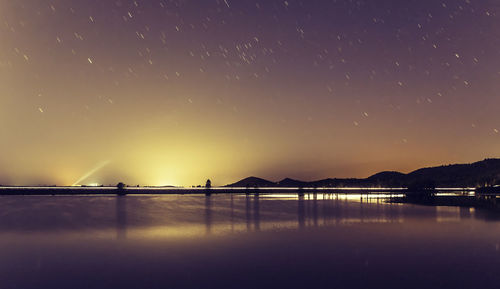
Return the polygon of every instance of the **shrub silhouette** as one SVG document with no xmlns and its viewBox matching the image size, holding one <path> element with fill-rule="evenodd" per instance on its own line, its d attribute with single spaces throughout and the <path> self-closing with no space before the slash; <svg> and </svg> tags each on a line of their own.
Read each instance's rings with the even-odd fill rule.
<svg viewBox="0 0 500 289">
<path fill-rule="evenodd" d="M 125 186 L 126 185 L 122 182 L 119 182 L 116 186 L 118 190 L 124 190 Z"/>
</svg>

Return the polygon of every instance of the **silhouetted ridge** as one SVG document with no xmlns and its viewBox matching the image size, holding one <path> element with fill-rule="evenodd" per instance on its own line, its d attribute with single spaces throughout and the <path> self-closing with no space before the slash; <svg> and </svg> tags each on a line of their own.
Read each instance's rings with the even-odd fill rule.
<svg viewBox="0 0 500 289">
<path fill-rule="evenodd" d="M 306 182 L 289 178 L 285 178 L 277 183 L 278 186 L 281 187 L 303 187 L 308 186 L 309 182 Z"/>
<path fill-rule="evenodd" d="M 231 187 L 308 187 L 312 188 L 317 187 L 334 187 L 338 188 L 347 187 L 375 188 L 380 187 L 388 188 L 413 187 L 419 184 L 431 184 L 436 187 L 454 187 L 458 188 L 471 187 L 491 186 L 500 184 L 500 159 L 485 159 L 485 160 L 469 164 L 460 164 L 446 165 L 435 167 L 422 168 L 407 174 L 394 171 L 388 171 L 380 172 L 364 179 L 348 178 L 331 178 L 314 181 L 309 182 L 286 178 L 276 183 L 263 179 L 254 177 L 250 177 L 229 185 Z"/>
<path fill-rule="evenodd" d="M 485 159 L 485 160 L 469 164 L 459 164 L 447 165 L 436 167 L 424 168 L 416 170 L 408 174 L 408 179 L 416 181 L 429 180 L 433 180 L 437 187 L 474 187 L 499 184 L 500 176 L 500 159 Z"/>
<path fill-rule="evenodd" d="M 241 180 L 232 184 L 227 185 L 227 187 L 273 187 L 277 186 L 277 184 L 273 182 L 260 178 L 252 176 Z"/>
<path fill-rule="evenodd" d="M 406 187 L 408 183 L 408 179 L 406 174 L 400 172 L 392 171 L 385 171 L 373 175 L 367 178 L 366 182 L 373 185 L 375 187 Z"/>
<path fill-rule="evenodd" d="M 400 172 L 394 171 L 384 171 L 373 175 L 367 178 L 369 180 L 384 180 L 398 178 L 405 176 L 405 174 Z"/>
</svg>

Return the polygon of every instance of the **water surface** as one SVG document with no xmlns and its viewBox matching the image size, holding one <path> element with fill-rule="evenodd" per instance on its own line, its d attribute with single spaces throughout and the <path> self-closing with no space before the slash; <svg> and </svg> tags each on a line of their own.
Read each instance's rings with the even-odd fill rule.
<svg viewBox="0 0 500 289">
<path fill-rule="evenodd" d="M 388 203 L 383 198 L 337 194 L 307 194 L 300 198 L 295 195 L 236 195 L 217 194 L 209 197 L 202 195 L 122 196 L 0 196 L 0 288 L 482 288 L 497 288 L 500 283 L 500 225 L 497 213 L 470 208 L 424 206 Z"/>
</svg>

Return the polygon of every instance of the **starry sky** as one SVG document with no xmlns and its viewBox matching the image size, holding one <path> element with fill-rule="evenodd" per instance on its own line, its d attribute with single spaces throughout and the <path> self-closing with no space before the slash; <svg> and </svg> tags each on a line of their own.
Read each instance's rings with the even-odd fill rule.
<svg viewBox="0 0 500 289">
<path fill-rule="evenodd" d="M 491 0 L 356 0 L 261 1 L 227 0 L 45 0 L 0 0 L 0 183 L 16 185 L 55 184 L 59 185 L 124 183 L 147 185 L 198 185 L 210 177 L 215 185 L 222 185 L 252 175 L 278 180 L 287 177 L 311 180 L 329 177 L 365 177 L 382 170 L 409 171 L 424 166 L 473 161 L 500 156 L 500 2 Z"/>
</svg>

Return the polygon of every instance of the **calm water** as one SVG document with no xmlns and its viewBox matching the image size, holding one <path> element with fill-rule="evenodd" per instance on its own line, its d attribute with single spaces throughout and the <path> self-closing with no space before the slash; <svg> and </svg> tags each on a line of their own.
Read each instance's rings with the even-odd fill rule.
<svg viewBox="0 0 500 289">
<path fill-rule="evenodd" d="M 0 288 L 285 288 L 500 288 L 500 217 L 493 212 L 453 207 L 431 207 L 403 204 L 391 204 L 377 198 L 361 199 L 359 195 L 323 195 L 299 197 L 293 196 L 248 196 L 243 195 L 181 196 L 70 196 L 0 196 Z"/>
</svg>

